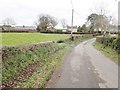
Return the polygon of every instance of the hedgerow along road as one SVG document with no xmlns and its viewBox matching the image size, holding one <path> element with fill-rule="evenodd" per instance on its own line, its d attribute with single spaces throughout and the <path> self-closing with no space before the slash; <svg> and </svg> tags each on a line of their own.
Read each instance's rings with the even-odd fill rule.
<svg viewBox="0 0 120 90">
<path fill-rule="evenodd" d="M 111 60 L 100 52 L 94 48 L 93 43 L 94 41 L 95 43 L 95 39 L 90 39 L 92 40 L 88 40 L 81 43 L 72 49 L 71 52 L 67 55 L 63 61 L 61 66 L 57 69 L 56 70 L 53 75 L 51 79 L 50 79 L 46 85 L 46 88 L 118 88 L 118 65 Z"/>
</svg>

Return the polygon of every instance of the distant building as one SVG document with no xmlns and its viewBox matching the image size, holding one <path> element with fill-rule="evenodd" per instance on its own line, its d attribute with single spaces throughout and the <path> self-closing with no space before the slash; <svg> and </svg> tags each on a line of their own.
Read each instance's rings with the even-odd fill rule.
<svg viewBox="0 0 120 90">
<path fill-rule="evenodd" d="M 117 32 L 115 33 L 117 33 L 120 28 L 118 27 L 120 26 L 115 25 L 111 25 L 110 27 L 111 29 L 107 31 L 109 31 L 113 33 Z"/>
<path fill-rule="evenodd" d="M 73 26 L 73 28 L 71 26 L 67 26 L 67 32 L 71 32 L 71 28 L 74 29 L 72 31 L 73 32 L 77 32 L 78 27 L 77 26 Z"/>
<path fill-rule="evenodd" d="M 16 25 L 15 30 L 36 30 L 36 27 L 34 26 L 26 26 L 22 25 L 24 26 L 17 26 Z"/>
<path fill-rule="evenodd" d="M 0 29 L 5 30 L 13 30 L 15 28 L 10 25 L 2 25 L 1 27 L 0 25 Z"/>
<path fill-rule="evenodd" d="M 2 29 L 2 26 L 0 26 L 0 29 Z"/>
<path fill-rule="evenodd" d="M 67 32 L 69 30 L 67 29 L 63 29 L 62 28 L 63 32 Z"/>
<path fill-rule="evenodd" d="M 53 27 L 48 27 L 47 30 L 50 31 L 54 32 L 56 29 Z"/>
<path fill-rule="evenodd" d="M 34 26 L 23 26 L 25 25 L 21 26 L 14 26 L 6 25 L 2 25 L 4 26 L 0 26 L 0 31 L 5 32 L 36 32 L 36 27 Z"/>
<path fill-rule="evenodd" d="M 2 30 L 2 26 L 0 26 L 0 33 Z"/>
<path fill-rule="evenodd" d="M 15 26 L 15 30 L 17 31 L 28 32 L 36 32 L 36 27 L 34 26 L 26 26 L 22 25 L 24 26 Z"/>
</svg>

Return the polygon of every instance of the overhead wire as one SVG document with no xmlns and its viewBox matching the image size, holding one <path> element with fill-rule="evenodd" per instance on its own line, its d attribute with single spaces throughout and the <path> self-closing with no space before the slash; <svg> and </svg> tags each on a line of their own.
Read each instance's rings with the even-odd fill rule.
<svg viewBox="0 0 120 90">
<path fill-rule="evenodd" d="M 74 13 L 76 13 L 80 18 L 81 16 L 74 8 L 74 6 L 72 0 L 71 1 L 71 5 Z"/>
</svg>

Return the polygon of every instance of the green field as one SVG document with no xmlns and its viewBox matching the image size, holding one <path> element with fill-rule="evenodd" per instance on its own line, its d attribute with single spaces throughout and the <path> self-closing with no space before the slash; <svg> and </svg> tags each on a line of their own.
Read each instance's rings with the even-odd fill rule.
<svg viewBox="0 0 120 90">
<path fill-rule="evenodd" d="M 64 34 L 48 34 L 34 33 L 2 33 L 2 45 L 5 46 L 13 46 L 25 44 L 36 43 L 44 42 L 49 41 L 56 41 L 62 39 L 64 39 L 68 36 L 70 35 Z"/>
</svg>

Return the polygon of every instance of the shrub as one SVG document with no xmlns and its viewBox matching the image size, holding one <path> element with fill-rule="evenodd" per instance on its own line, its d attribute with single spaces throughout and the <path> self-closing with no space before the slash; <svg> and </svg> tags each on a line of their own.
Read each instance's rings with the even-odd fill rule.
<svg viewBox="0 0 120 90">
<path fill-rule="evenodd" d="M 64 43 L 64 40 L 58 40 L 57 43 Z"/>
<path fill-rule="evenodd" d="M 119 50 L 120 42 L 120 38 L 111 37 L 107 38 L 109 37 L 98 37 L 97 36 L 96 41 L 104 45 L 104 47 L 110 46 L 112 48 L 116 50 Z"/>
<path fill-rule="evenodd" d="M 57 29 L 56 32 L 62 32 L 64 30 L 60 29 Z"/>
</svg>

